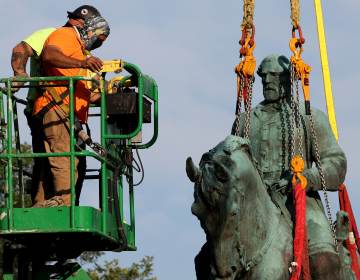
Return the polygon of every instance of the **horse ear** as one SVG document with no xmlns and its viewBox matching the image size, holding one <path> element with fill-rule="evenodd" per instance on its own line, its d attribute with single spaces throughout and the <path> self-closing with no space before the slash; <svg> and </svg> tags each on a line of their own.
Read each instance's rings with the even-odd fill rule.
<svg viewBox="0 0 360 280">
<path fill-rule="evenodd" d="M 200 172 L 199 168 L 195 166 L 191 157 L 188 157 L 186 161 L 186 171 L 187 175 L 191 182 L 196 182 L 200 176 Z"/>
<path fill-rule="evenodd" d="M 226 168 L 222 164 L 215 161 L 214 160 L 214 164 L 215 174 L 216 178 L 221 182 L 223 182 L 223 183 L 229 180 L 229 173 Z"/>
</svg>

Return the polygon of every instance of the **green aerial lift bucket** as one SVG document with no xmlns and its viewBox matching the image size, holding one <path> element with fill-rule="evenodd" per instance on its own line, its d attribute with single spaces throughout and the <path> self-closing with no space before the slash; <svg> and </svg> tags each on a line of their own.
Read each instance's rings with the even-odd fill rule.
<svg viewBox="0 0 360 280">
<path fill-rule="evenodd" d="M 75 149 L 76 142 L 74 128 L 74 84 L 80 80 L 92 81 L 91 78 L 79 77 L 2 78 L 0 82 L 5 84 L 6 90 L 0 91 L 0 133 L 2 137 L 0 145 L 0 176 L 3 175 L 4 188 L 1 195 L 5 200 L 4 206 L 0 208 L 0 237 L 5 240 L 3 257 L 4 279 L 14 279 L 15 276 L 26 280 L 30 272 L 32 279 L 49 279 L 50 275 L 59 275 L 59 279 L 90 279 L 77 263 L 67 263 L 67 260 L 75 258 L 85 251 L 129 251 L 136 250 L 135 237 L 135 211 L 133 177 L 132 154 L 133 149 L 147 149 L 155 143 L 158 133 L 158 92 L 156 82 L 150 76 L 142 74 L 140 69 L 136 65 L 121 61 L 121 71 L 127 71 L 127 76 L 115 78 L 111 88 L 101 81 L 101 100 L 98 113 L 90 116 L 100 117 L 100 146 L 103 150 L 99 153 L 98 149 L 79 151 Z M 26 153 L 20 150 L 19 124 L 16 107 L 18 103 L 26 104 L 26 101 L 14 96 L 11 91 L 12 81 L 35 82 L 37 88 L 50 81 L 62 81 L 68 85 L 70 100 L 70 153 Z M 21 158 L 50 157 L 68 156 L 71 161 L 71 207 L 35 208 L 25 207 L 25 193 L 22 181 L 24 171 L 21 164 L 14 170 L 14 163 L 21 163 Z M 84 206 L 75 206 L 75 157 L 91 157 L 100 162 L 99 175 L 88 175 L 87 178 L 99 180 L 99 208 Z M 126 178 L 129 188 L 129 207 L 130 221 L 126 223 L 124 217 L 124 182 Z M 139 137 L 145 122 L 152 123 L 153 129 L 148 141 L 144 144 Z M 14 207 L 14 192 L 16 187 L 20 194 L 21 207 Z M 16 257 L 19 268 L 16 276 L 13 268 L 13 264 Z M 14 172 L 18 174 L 18 186 L 14 186 Z M 48 261 L 54 261 L 55 265 L 48 265 Z"/>
</svg>

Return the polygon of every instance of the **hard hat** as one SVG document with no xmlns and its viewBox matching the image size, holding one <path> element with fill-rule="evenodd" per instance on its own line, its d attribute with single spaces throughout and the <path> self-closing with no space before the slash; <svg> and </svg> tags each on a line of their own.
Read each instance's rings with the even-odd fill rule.
<svg viewBox="0 0 360 280">
<path fill-rule="evenodd" d="M 87 19 L 91 17 L 100 16 L 101 16 L 100 12 L 94 7 L 90 5 L 83 5 L 77 8 L 72 12 L 67 11 L 69 19 L 70 18 L 78 19 L 78 18 L 86 20 Z"/>
</svg>

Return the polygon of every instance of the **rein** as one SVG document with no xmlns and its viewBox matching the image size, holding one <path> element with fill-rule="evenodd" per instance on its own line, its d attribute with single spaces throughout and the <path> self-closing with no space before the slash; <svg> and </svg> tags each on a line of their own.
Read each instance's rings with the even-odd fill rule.
<svg viewBox="0 0 360 280">
<path fill-rule="evenodd" d="M 267 239 L 260 250 L 249 260 L 247 262 L 245 259 L 246 253 L 245 249 L 243 249 L 243 254 L 240 254 L 241 261 L 243 266 L 244 266 L 245 271 L 249 271 L 257 265 L 261 261 L 263 257 L 267 252 L 275 236 L 276 230 L 277 229 L 279 224 L 280 224 L 280 220 L 279 215 L 276 215 L 277 218 L 276 225 L 272 227 L 272 229 Z M 240 248 L 244 248 L 245 247 L 241 245 L 240 244 Z"/>
</svg>

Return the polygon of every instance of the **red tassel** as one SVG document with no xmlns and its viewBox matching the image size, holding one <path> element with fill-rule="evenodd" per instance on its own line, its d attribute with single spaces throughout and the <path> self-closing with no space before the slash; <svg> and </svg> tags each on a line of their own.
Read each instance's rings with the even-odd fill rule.
<svg viewBox="0 0 360 280">
<path fill-rule="evenodd" d="M 292 272 L 290 280 L 299 280 L 301 275 L 303 280 L 311 280 L 310 273 L 309 263 L 308 246 L 307 231 L 306 224 L 306 191 L 301 184 L 297 184 L 293 189 L 293 194 L 295 209 L 295 233 L 293 245 L 294 257 L 295 266 L 291 266 L 296 270 Z"/>
<path fill-rule="evenodd" d="M 352 209 L 351 204 L 346 187 L 343 183 L 339 188 L 339 198 L 340 210 L 347 212 L 349 217 L 349 231 L 354 233 L 355 242 L 353 241 L 348 237 L 345 243 L 348 250 L 349 250 L 352 261 L 352 269 L 354 273 L 356 276 L 357 280 L 360 280 L 360 271 L 357 252 L 359 252 L 360 244 L 359 234 L 354 216 Z"/>
<path fill-rule="evenodd" d="M 245 79 L 244 81 L 243 96 L 244 104 L 246 104 L 248 100 L 248 91 L 249 79 L 247 78 L 243 78 Z"/>
</svg>

